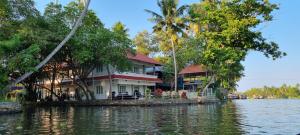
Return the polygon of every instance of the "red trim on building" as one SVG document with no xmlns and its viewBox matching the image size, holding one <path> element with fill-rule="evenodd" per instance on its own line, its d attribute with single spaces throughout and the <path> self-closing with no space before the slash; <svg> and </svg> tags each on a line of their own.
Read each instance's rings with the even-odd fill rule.
<svg viewBox="0 0 300 135">
<path fill-rule="evenodd" d="M 162 80 L 158 78 L 154 78 L 138 77 L 133 76 L 121 75 L 111 75 L 111 78 L 114 79 L 122 79 L 137 80 L 150 81 L 158 83 L 162 83 Z M 99 80 L 105 79 L 109 79 L 109 77 L 107 74 L 106 76 L 94 77 L 94 79 Z"/>
<path fill-rule="evenodd" d="M 140 61 L 138 62 L 143 62 L 156 65 L 162 65 L 160 63 L 156 61 L 152 58 L 149 58 L 149 57 L 138 52 L 137 51 L 136 55 L 135 55 L 131 53 L 127 53 L 127 58 L 131 60 Z"/>
</svg>

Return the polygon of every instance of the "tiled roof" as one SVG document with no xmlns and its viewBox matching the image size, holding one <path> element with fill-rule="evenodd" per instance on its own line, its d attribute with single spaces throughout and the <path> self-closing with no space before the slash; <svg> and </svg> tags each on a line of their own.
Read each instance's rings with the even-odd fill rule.
<svg viewBox="0 0 300 135">
<path fill-rule="evenodd" d="M 152 58 L 149 58 L 149 57 L 138 52 L 135 54 L 135 55 L 131 53 L 127 53 L 127 57 L 128 59 L 137 61 L 141 62 L 150 63 L 148 64 L 162 65 L 160 63 L 156 61 Z"/>
<path fill-rule="evenodd" d="M 208 71 L 202 66 L 200 65 L 191 65 L 181 70 L 179 74 L 184 74 L 199 73 L 204 73 Z"/>
</svg>

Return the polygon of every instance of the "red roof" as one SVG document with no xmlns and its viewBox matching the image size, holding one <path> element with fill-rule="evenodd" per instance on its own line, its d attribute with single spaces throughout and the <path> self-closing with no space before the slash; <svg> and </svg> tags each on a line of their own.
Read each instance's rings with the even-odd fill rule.
<svg viewBox="0 0 300 135">
<path fill-rule="evenodd" d="M 156 61 L 152 58 L 150 58 L 147 56 L 137 52 L 136 55 L 135 55 L 131 53 L 127 53 L 127 57 L 128 59 L 137 61 L 141 62 L 150 63 L 148 64 L 162 65 L 160 63 Z"/>
<path fill-rule="evenodd" d="M 191 65 L 181 70 L 179 74 L 184 74 L 199 73 L 203 73 L 207 72 L 207 71 L 204 66 L 198 65 Z"/>
</svg>

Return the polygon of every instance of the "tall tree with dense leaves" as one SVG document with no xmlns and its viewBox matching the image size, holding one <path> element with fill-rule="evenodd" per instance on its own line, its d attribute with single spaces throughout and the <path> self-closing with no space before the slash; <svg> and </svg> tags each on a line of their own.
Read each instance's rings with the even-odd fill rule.
<svg viewBox="0 0 300 135">
<path fill-rule="evenodd" d="M 101 51 L 102 44 L 99 42 L 95 42 L 96 38 L 95 35 L 104 29 L 104 26 L 100 20 L 92 10 L 88 10 L 84 19 L 83 20 L 82 25 L 77 31 L 71 39 L 69 44 L 67 45 L 65 49 L 67 56 L 66 62 L 68 66 L 72 71 L 73 81 L 82 91 L 85 95 L 87 100 L 95 100 L 95 96 L 93 90 L 89 88 L 88 84 L 89 80 L 89 76 L 90 74 L 96 66 L 96 65 L 100 63 L 99 58 L 96 56 L 101 56 L 102 50 Z M 78 17 L 81 10 L 82 10 L 83 6 L 80 2 L 70 2 L 65 8 L 65 18 L 67 25 Z"/>
<path fill-rule="evenodd" d="M 128 53 L 132 53 L 132 43 L 128 36 L 128 30 L 124 24 L 120 22 L 118 22 L 113 25 L 112 30 L 110 37 L 110 42 L 105 45 L 107 46 L 102 48 L 105 53 L 101 56 L 101 59 L 102 63 L 106 65 L 106 69 L 108 73 L 109 79 L 109 96 L 112 100 L 112 83 L 111 68 L 114 68 L 118 71 L 123 71 L 127 70 L 131 67 L 127 58 Z"/>
<path fill-rule="evenodd" d="M 156 3 L 160 7 L 161 14 L 146 9 L 145 11 L 151 14 L 152 16 L 151 20 L 150 21 L 155 23 L 155 27 L 154 25 L 153 30 L 156 34 L 162 35 L 163 44 L 167 46 L 164 47 L 171 49 L 165 49 L 172 52 L 174 71 L 175 79 L 175 90 L 177 93 L 177 76 L 178 72 L 177 69 L 176 52 L 178 43 L 178 39 L 181 37 L 186 36 L 185 30 L 187 27 L 186 22 L 183 16 L 186 10 L 189 6 L 185 5 L 178 7 L 178 0 L 160 0 Z M 168 45 L 171 44 L 171 47 Z"/>
<path fill-rule="evenodd" d="M 263 37 L 261 32 L 257 27 L 263 23 L 272 21 L 273 17 L 271 13 L 278 8 L 277 5 L 265 0 L 236 0 L 232 1 L 218 0 L 205 0 L 191 6 L 189 14 L 193 25 L 196 26 L 193 32 L 193 37 L 200 42 L 193 42 L 202 48 L 202 54 L 198 55 L 199 63 L 206 65 L 213 73 L 215 77 L 215 81 L 222 87 L 230 89 L 234 89 L 237 81 L 242 77 L 244 68 L 241 63 L 241 62 L 245 60 L 246 55 L 251 51 L 255 51 L 262 52 L 267 57 L 275 59 L 279 58 L 287 54 L 280 51 L 278 45 L 273 42 L 269 42 Z"/>
<path fill-rule="evenodd" d="M 138 52 L 148 56 L 153 56 L 159 51 L 158 44 L 158 37 L 154 35 L 153 35 L 147 31 L 145 30 L 146 31 L 139 32 L 135 37 L 133 40 L 133 42 L 136 47 L 136 49 Z"/>
<path fill-rule="evenodd" d="M 16 77 L 21 73 L 29 71 L 33 69 L 32 67 L 39 62 L 38 59 L 40 50 L 40 46 L 37 40 L 34 36 L 40 29 L 44 23 L 40 17 L 39 12 L 35 9 L 33 1 L 14 1 L 2 0 L 0 3 L 0 64 L 0 79 L 0 87 L 2 95 L 6 94 L 5 87 L 9 82 L 9 81 Z"/>
<path fill-rule="evenodd" d="M 83 10 L 82 11 L 82 12 L 73 26 L 72 30 L 70 32 L 60 43 L 51 53 L 36 66 L 35 67 L 34 69 L 37 70 L 44 66 L 59 50 L 63 47 L 66 43 L 75 33 L 78 28 L 81 24 L 83 19 L 87 12 L 90 1 L 91 0 L 86 0 L 85 3 L 81 3 L 84 5 L 85 5 Z M 15 80 L 14 83 L 18 83 L 30 76 L 32 73 L 33 75 L 33 71 L 28 71 L 30 72 L 26 72 L 26 73 Z"/>
</svg>

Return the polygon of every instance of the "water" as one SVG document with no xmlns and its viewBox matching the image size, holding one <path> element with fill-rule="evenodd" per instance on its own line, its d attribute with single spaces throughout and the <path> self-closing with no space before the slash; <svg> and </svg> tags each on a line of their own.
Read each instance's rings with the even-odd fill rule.
<svg viewBox="0 0 300 135">
<path fill-rule="evenodd" d="M 284 134 L 296 134 L 300 133 L 300 100 L 238 100 L 224 104 L 180 106 L 160 107 L 60 107 L 38 108 L 27 108 L 22 114 L 6 115 L 0 116 L 0 134 L 76 134 L 80 135 L 93 134 L 156 134 L 163 134 L 167 135 L 172 134 L 197 135 L 216 134 L 226 135 L 253 134 Z"/>
</svg>

